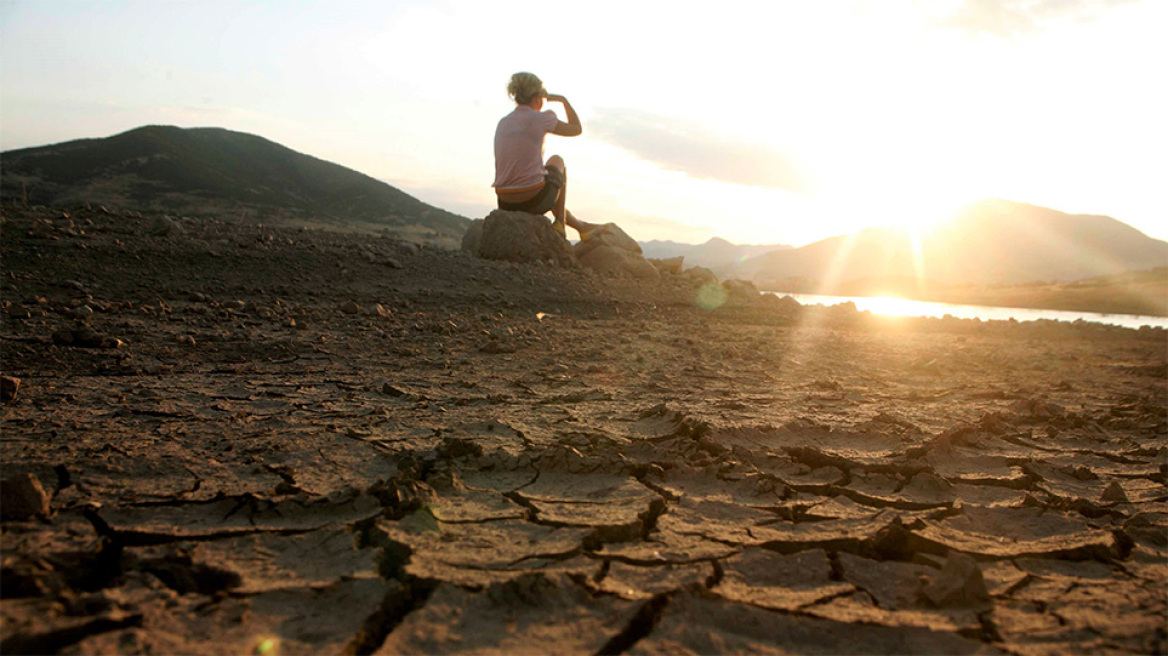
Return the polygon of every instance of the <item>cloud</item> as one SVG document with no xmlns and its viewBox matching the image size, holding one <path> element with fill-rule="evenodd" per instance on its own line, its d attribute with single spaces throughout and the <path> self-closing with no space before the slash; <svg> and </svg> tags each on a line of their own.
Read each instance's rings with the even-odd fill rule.
<svg viewBox="0 0 1168 656">
<path fill-rule="evenodd" d="M 791 160 L 782 153 L 768 146 L 717 133 L 695 123 L 632 109 L 601 109 L 587 121 L 586 130 L 589 134 L 628 151 L 640 158 L 654 163 L 668 170 L 679 171 L 693 178 L 714 180 L 742 185 L 799 191 L 807 191 L 808 183 Z"/>
<path fill-rule="evenodd" d="M 1110 9 L 1137 1 L 1135 0 L 962 0 L 954 11 L 939 19 L 940 25 L 967 31 L 1005 37 L 1012 37 L 1033 32 L 1054 24 L 1091 22 Z"/>
</svg>

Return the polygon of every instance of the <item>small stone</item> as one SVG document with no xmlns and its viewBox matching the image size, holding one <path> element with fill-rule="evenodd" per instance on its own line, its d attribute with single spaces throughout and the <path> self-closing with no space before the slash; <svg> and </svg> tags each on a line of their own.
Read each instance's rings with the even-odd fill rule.
<svg viewBox="0 0 1168 656">
<path fill-rule="evenodd" d="M 21 379 L 15 377 L 3 376 L 0 379 L 0 401 L 7 402 L 11 402 L 15 399 L 21 383 Z"/>
<path fill-rule="evenodd" d="M 180 344 L 192 347 L 196 345 L 196 341 L 193 336 L 187 335 L 181 335 L 177 338 L 177 342 Z"/>
<path fill-rule="evenodd" d="M 72 345 L 74 340 L 72 331 L 67 328 L 62 328 L 52 333 L 52 342 L 57 345 L 64 346 L 68 346 Z"/>
<path fill-rule="evenodd" d="M 956 552 L 950 552 L 944 565 L 940 572 L 923 587 L 922 594 L 937 607 L 960 606 L 979 606 L 992 605 L 992 600 L 989 594 L 979 565 L 972 557 Z"/>
<path fill-rule="evenodd" d="M 0 511 L 5 519 L 26 519 L 38 516 L 48 516 L 50 508 L 48 496 L 38 478 L 29 472 L 9 480 L 0 481 Z"/>
<path fill-rule="evenodd" d="M 1101 496 L 1101 502 L 1108 503 L 1128 503 L 1129 500 L 1123 487 L 1118 481 L 1112 481 L 1103 492 Z"/>
<path fill-rule="evenodd" d="M 149 230 L 150 236 L 169 236 L 181 232 L 181 228 L 170 217 L 162 216 L 155 219 Z"/>
<path fill-rule="evenodd" d="M 87 320 L 93 316 L 93 309 L 87 305 L 82 305 L 70 311 L 70 315 L 74 318 L 81 321 Z"/>
<path fill-rule="evenodd" d="M 361 308 L 356 302 L 351 300 L 342 304 L 340 308 L 343 313 L 347 314 L 354 315 L 359 313 Z"/>
<path fill-rule="evenodd" d="M 96 331 L 86 326 L 83 326 L 72 330 L 73 344 L 77 346 L 92 348 L 102 348 L 106 346 L 106 338 Z"/>
</svg>

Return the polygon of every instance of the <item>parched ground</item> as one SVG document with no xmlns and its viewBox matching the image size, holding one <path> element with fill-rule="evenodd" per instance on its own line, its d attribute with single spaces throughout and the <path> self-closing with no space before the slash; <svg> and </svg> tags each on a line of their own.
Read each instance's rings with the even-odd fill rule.
<svg viewBox="0 0 1168 656">
<path fill-rule="evenodd" d="M 678 278 L 652 285 L 541 265 L 497 263 L 381 238 L 84 209 L 3 209 L 2 374 L 21 379 L 14 398 L 3 404 L 0 638 L 3 653 L 804 653 L 1164 653 L 1168 615 L 1168 340 L 1165 332 L 1067 324 L 878 319 L 846 308 L 823 310 L 737 294 L 710 311 L 695 306 L 697 291 Z"/>
</svg>

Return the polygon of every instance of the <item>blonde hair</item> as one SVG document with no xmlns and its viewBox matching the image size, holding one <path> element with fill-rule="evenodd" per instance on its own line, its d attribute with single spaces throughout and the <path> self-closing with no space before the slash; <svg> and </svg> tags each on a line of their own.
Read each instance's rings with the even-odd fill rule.
<svg viewBox="0 0 1168 656">
<path fill-rule="evenodd" d="M 507 87 L 507 91 L 510 97 L 518 104 L 527 104 L 544 92 L 542 81 L 534 74 L 527 72 L 521 72 L 513 74 Z"/>
</svg>

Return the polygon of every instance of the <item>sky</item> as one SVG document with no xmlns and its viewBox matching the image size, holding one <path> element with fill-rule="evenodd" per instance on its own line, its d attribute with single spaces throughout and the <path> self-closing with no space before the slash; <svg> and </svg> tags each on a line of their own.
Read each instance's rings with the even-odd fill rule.
<svg viewBox="0 0 1168 656">
<path fill-rule="evenodd" d="M 569 170 L 568 208 L 587 222 L 618 222 L 633 238 L 699 243 L 716 236 L 738 243 L 799 245 L 877 225 L 928 225 L 981 198 L 1003 198 L 1066 211 L 1114 216 L 1156 238 L 1168 239 L 1168 94 L 1163 93 L 1168 2 L 1160 0 L 726 0 L 698 5 L 634 0 L 573 2 L 452 0 L 378 1 L 0 0 L 0 151 L 105 136 L 150 124 L 224 128 L 251 133 L 385 181 L 431 204 L 477 219 L 494 208 L 492 139 L 497 121 L 515 107 L 504 90 L 512 72 L 534 71 L 550 92 L 566 96 L 580 115 L 585 132 L 575 139 L 548 135 L 544 153 L 564 156 Z"/>
</svg>

